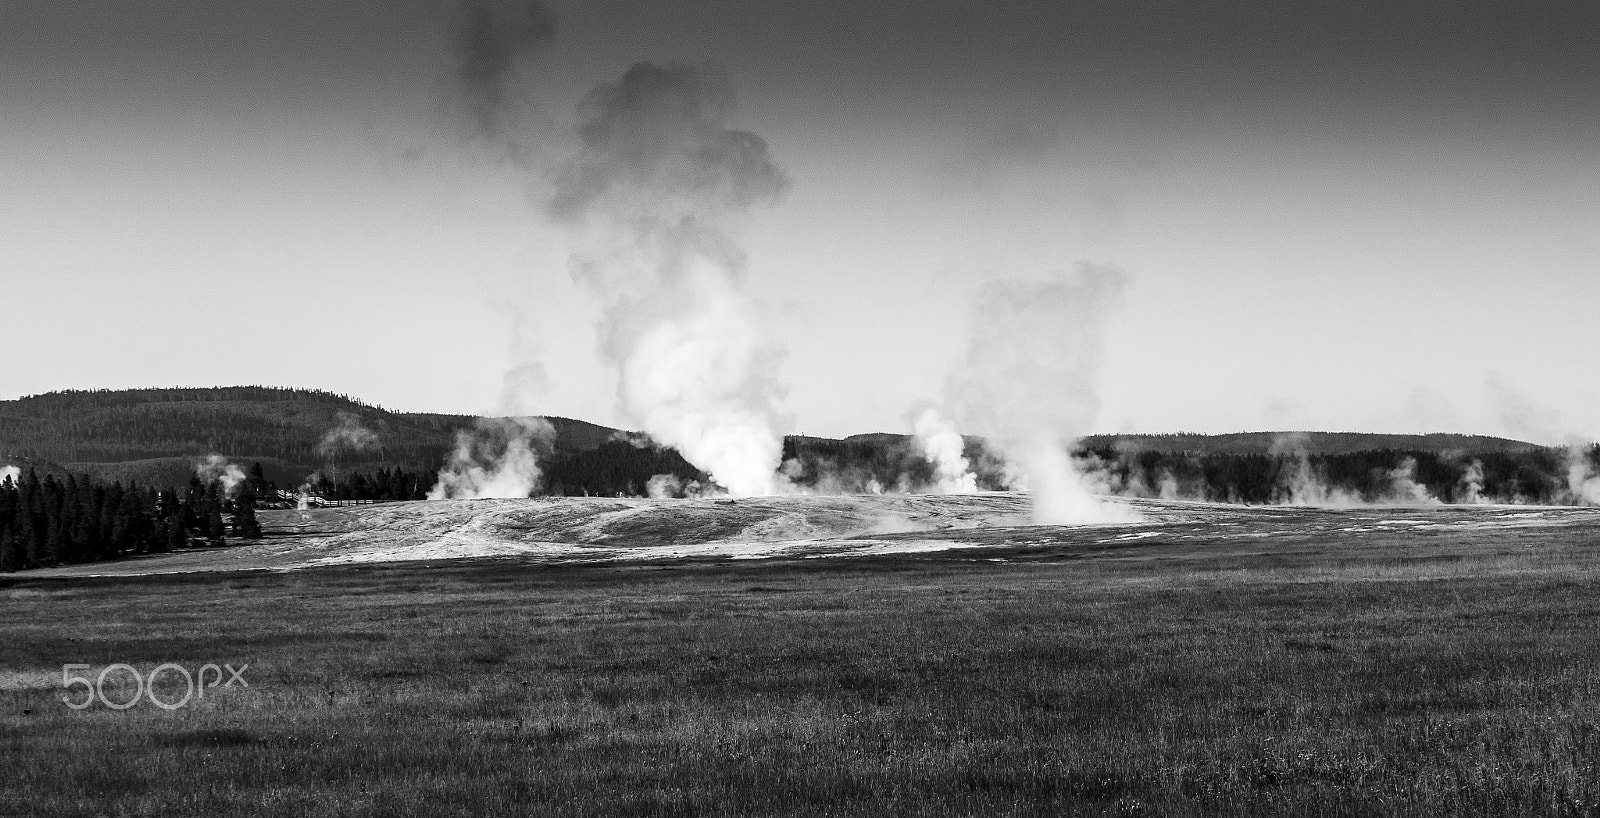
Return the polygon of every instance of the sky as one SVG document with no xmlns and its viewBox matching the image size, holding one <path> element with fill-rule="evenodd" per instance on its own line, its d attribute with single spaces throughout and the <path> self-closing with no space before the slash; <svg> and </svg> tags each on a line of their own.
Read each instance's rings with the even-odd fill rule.
<svg viewBox="0 0 1600 818">
<path fill-rule="evenodd" d="M 0 6 L 0 318 L 13 349 L 0 369 L 0 399 L 60 389 L 256 383 L 329 389 L 398 411 L 553 414 L 633 427 L 601 345 L 602 305 L 573 273 L 573 233 L 550 209 L 563 160 L 581 148 L 579 102 L 641 61 L 714 65 L 734 91 L 731 126 L 760 136 L 788 183 L 730 227 L 766 341 L 788 431 L 835 436 L 908 429 L 914 406 L 941 398 L 967 347 L 973 301 L 988 281 L 1044 277 L 1084 262 L 1121 268 L 1129 284 L 1104 324 L 1093 428 L 1104 433 L 1284 429 L 1503 434 L 1543 442 L 1600 437 L 1600 48 L 1600 11 L 1593 4 L 1385 2 L 545 2 L 549 33 L 505 64 L 488 128 L 461 80 L 462 5 L 455 2 L 23 2 Z"/>
</svg>

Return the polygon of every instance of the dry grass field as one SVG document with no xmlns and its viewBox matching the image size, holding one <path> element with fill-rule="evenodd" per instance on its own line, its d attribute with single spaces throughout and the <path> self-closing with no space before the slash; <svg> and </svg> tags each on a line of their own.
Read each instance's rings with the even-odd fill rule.
<svg viewBox="0 0 1600 818">
<path fill-rule="evenodd" d="M 606 562 L 554 560 L 539 552 L 473 559 L 131 576 L 5 576 L 0 591 L 0 814 L 37 816 L 522 815 L 587 816 L 1217 814 L 1582 815 L 1600 813 L 1600 528 L 1590 510 L 1174 510 L 1158 524 L 1093 530 L 993 525 L 870 534 L 873 542 L 949 537 L 951 548 L 732 561 L 704 551 Z M 160 663 L 245 665 L 246 687 L 214 687 L 182 708 L 72 709 L 62 702 L 62 665 L 90 664 L 89 677 L 119 661 L 148 674 Z M 182 699 L 182 677 L 168 672 L 156 687 L 162 701 Z M 109 675 L 106 698 L 126 701 L 132 677 Z"/>
</svg>

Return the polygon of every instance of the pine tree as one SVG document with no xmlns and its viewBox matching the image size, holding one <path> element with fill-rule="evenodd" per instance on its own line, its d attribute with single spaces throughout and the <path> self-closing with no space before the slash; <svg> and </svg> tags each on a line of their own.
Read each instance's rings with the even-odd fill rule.
<svg viewBox="0 0 1600 818">
<path fill-rule="evenodd" d="M 34 469 L 30 468 L 26 479 L 18 490 L 18 515 L 17 534 L 22 544 L 24 568 L 38 567 L 44 563 L 46 550 L 45 533 L 42 511 L 42 485 Z"/>
<path fill-rule="evenodd" d="M 211 546 L 220 546 L 225 545 L 225 528 L 221 513 L 220 503 L 213 503 L 207 514 L 207 544 Z"/>
<path fill-rule="evenodd" d="M 18 513 L 18 491 L 15 485 L 8 479 L 0 481 L 0 526 L 15 527 Z"/>
<path fill-rule="evenodd" d="M 233 520 L 233 529 L 235 536 L 247 539 L 259 539 L 263 536 L 261 527 L 255 513 L 254 506 L 254 495 L 247 489 L 235 500 L 235 510 Z"/>
<path fill-rule="evenodd" d="M 127 490 L 123 490 L 119 484 L 114 484 L 107 497 L 107 513 L 111 515 L 110 543 L 111 556 L 115 557 L 127 553 L 143 550 L 144 543 L 142 539 L 144 518 L 140 504 L 140 497 L 136 486 L 132 486 Z M 113 496 L 116 502 L 113 507 Z"/>
<path fill-rule="evenodd" d="M 70 540 L 67 528 L 67 520 L 64 515 L 64 489 L 52 476 L 47 475 L 42 484 L 42 506 L 45 534 L 41 565 L 54 566 L 62 564 L 70 553 Z"/>
<path fill-rule="evenodd" d="M 186 507 L 181 505 L 167 520 L 166 541 L 166 550 L 171 551 L 189 547 L 189 532 L 186 523 Z"/>
<path fill-rule="evenodd" d="M 85 487 L 80 484 L 76 476 L 69 474 L 61 488 L 55 520 L 52 524 L 53 553 L 56 564 L 72 564 L 86 559 L 89 532 L 85 524 L 83 510 L 86 502 L 83 496 Z"/>
<path fill-rule="evenodd" d="M 114 482 L 109 487 L 97 486 L 95 492 L 98 508 L 96 531 L 96 559 L 113 559 L 120 555 L 125 548 L 125 544 L 117 542 L 119 533 L 126 537 L 125 533 L 119 531 L 118 519 L 124 492 L 120 482 Z"/>
<path fill-rule="evenodd" d="M 185 532 L 199 530 L 202 522 L 200 512 L 197 507 L 198 499 L 178 501 L 178 512 L 181 526 Z"/>
<path fill-rule="evenodd" d="M 0 529 L 0 572 L 15 572 L 25 567 L 25 562 L 22 543 L 11 521 L 7 521 Z"/>
</svg>

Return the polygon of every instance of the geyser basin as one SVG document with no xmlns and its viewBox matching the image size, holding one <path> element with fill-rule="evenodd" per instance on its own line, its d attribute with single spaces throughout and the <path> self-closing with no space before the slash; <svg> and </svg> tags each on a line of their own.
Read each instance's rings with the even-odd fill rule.
<svg viewBox="0 0 1600 818">
<path fill-rule="evenodd" d="M 487 557 L 515 558 L 553 564 L 922 554 L 961 559 L 1053 560 L 1100 559 L 1212 559 L 1333 550 L 1354 560 L 1388 555 L 1409 549 L 1517 554 L 1521 537 L 1576 532 L 1589 537 L 1600 525 L 1600 508 L 1516 506 L 1370 506 L 1350 509 L 1232 505 L 1179 501 L 1123 500 L 1143 518 L 1142 522 L 1080 526 L 1032 525 L 1027 495 L 1007 492 L 960 495 L 783 496 L 743 499 L 544 498 L 393 503 L 312 511 L 305 522 L 295 510 L 260 513 L 269 538 L 259 543 L 37 571 L 29 575 L 75 575 L 300 568 L 354 563 Z"/>
</svg>

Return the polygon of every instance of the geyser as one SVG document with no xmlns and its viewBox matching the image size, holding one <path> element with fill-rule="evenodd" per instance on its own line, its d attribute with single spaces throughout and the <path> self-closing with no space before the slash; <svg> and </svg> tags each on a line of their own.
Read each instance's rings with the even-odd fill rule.
<svg viewBox="0 0 1600 818">
<path fill-rule="evenodd" d="M 758 303 L 743 287 L 744 256 L 732 234 L 752 206 L 775 200 L 787 184 L 761 136 L 728 126 L 734 103 L 731 86 L 718 68 L 702 64 L 641 62 L 630 67 L 619 81 L 594 88 L 579 105 L 577 131 L 580 147 L 559 172 L 550 204 L 551 215 L 570 229 L 575 246 L 571 262 L 573 273 L 601 302 L 600 347 L 619 372 L 618 400 L 621 411 L 657 442 L 674 448 L 733 495 L 771 495 L 782 452 L 783 419 L 775 406 L 781 393 L 772 372 L 781 353 L 761 328 Z"/>
<path fill-rule="evenodd" d="M 448 463 L 440 470 L 437 482 L 428 495 L 428 500 L 502 498 L 527 498 L 538 489 L 542 472 L 538 464 L 542 451 L 554 437 L 554 429 L 542 418 L 520 417 L 480 418 L 473 429 L 457 432 L 456 446 Z"/>
<path fill-rule="evenodd" d="M 930 406 L 917 413 L 913 422 L 913 435 L 919 452 L 934 468 L 934 481 L 928 488 L 934 493 L 946 494 L 971 493 L 977 491 L 977 478 L 964 454 L 965 442 L 954 424 Z"/>
<path fill-rule="evenodd" d="M 203 461 L 197 463 L 195 470 L 196 477 L 205 485 L 215 481 L 220 483 L 226 496 L 233 496 L 246 479 L 245 471 L 220 454 L 211 454 Z"/>
<path fill-rule="evenodd" d="M 1068 447 L 1087 432 L 1099 408 L 1095 388 L 1103 353 L 1103 326 L 1106 317 L 1119 302 L 1128 282 L 1128 275 L 1114 265 L 1082 262 L 1073 270 L 1061 271 L 1041 280 L 995 280 L 982 289 L 972 309 L 970 336 L 966 359 L 948 384 L 949 399 L 963 428 L 993 436 L 1008 462 L 1011 486 L 1032 493 L 1034 520 L 1047 525 L 1125 521 L 1135 516 L 1125 505 L 1098 500 L 1068 454 Z"/>
</svg>

